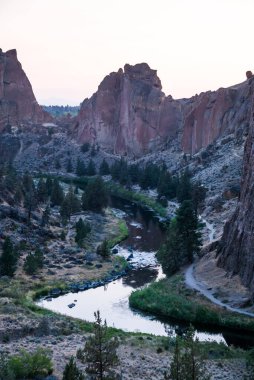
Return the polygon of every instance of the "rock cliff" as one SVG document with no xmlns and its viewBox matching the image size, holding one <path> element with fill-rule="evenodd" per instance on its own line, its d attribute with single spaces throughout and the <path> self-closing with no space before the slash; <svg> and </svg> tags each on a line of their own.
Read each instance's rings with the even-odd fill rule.
<svg viewBox="0 0 254 380">
<path fill-rule="evenodd" d="M 36 100 L 30 83 L 17 58 L 17 53 L 15 49 L 5 52 L 4 54 L 0 48 L 0 132 L 8 126 L 18 126 L 22 123 L 36 124 L 51 120 L 51 117 L 38 104 Z"/>
<path fill-rule="evenodd" d="M 249 89 L 252 102 L 249 131 L 245 146 L 243 167 L 240 197 L 238 206 L 232 218 L 226 223 L 220 246 L 218 250 L 219 255 L 218 265 L 223 267 L 228 271 L 234 274 L 239 274 L 242 280 L 243 284 L 250 288 L 254 297 L 254 211 L 254 204 L 253 200 L 254 196 L 254 78 L 249 80 Z"/>
<path fill-rule="evenodd" d="M 192 154 L 207 146 L 219 137 L 231 133 L 240 134 L 248 127 L 249 117 L 249 107 L 250 103 L 248 81 L 229 88 L 221 88 L 216 91 L 209 91 L 188 99 L 175 100 L 170 96 L 166 96 L 162 91 L 161 83 L 155 70 L 151 69 L 145 62 L 133 66 L 126 64 L 124 68 L 105 77 L 99 86 L 97 92 L 89 99 L 84 100 L 73 129 L 73 135 L 78 143 L 89 142 L 98 144 L 104 149 L 112 153 L 138 156 L 158 150 L 167 148 L 173 142 L 179 150 Z"/>
<path fill-rule="evenodd" d="M 97 92 L 89 99 L 85 99 L 80 110 L 74 132 L 77 140 L 81 143 L 87 141 L 98 144 L 106 150 L 114 153 L 139 155 L 141 153 L 146 153 L 157 148 L 168 139 L 176 137 L 181 124 L 182 112 L 182 106 L 180 102 L 175 101 L 170 97 L 165 97 L 165 95 L 161 90 L 161 82 L 157 75 L 155 70 L 151 70 L 147 64 L 143 63 L 133 66 L 125 65 L 124 71 L 121 69 L 106 76 L 99 86 Z"/>
</svg>

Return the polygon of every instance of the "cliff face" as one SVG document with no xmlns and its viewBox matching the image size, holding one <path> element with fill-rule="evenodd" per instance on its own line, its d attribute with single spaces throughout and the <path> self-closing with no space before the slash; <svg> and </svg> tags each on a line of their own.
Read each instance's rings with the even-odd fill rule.
<svg viewBox="0 0 254 380">
<path fill-rule="evenodd" d="M 249 80 L 249 89 L 252 102 L 249 131 L 245 147 L 240 197 L 238 206 L 231 220 L 226 223 L 219 250 L 218 251 L 219 255 L 218 265 L 223 267 L 230 272 L 234 274 L 239 274 L 243 282 L 243 284 L 250 288 L 254 296 L 254 201 L 253 203 L 254 195 L 254 79 Z"/>
<path fill-rule="evenodd" d="M 192 98 L 192 106 L 190 110 L 185 110 L 185 114 L 182 139 L 182 148 L 184 152 L 193 154 L 197 152 L 202 148 L 207 146 L 219 137 L 232 133 L 239 134 L 248 128 L 250 107 L 250 100 L 249 87 L 247 81 L 239 85 L 228 88 L 221 88 L 216 91 L 212 92 L 201 93 L 199 96 Z"/>
<path fill-rule="evenodd" d="M 171 96 L 165 96 L 161 89 L 161 83 L 155 70 L 150 69 L 147 64 L 143 63 L 133 66 L 127 65 L 122 69 L 107 76 L 98 87 L 98 91 L 89 99 L 85 99 L 82 105 L 73 130 L 73 135 L 79 143 L 88 142 L 97 143 L 104 149 L 113 153 L 141 156 L 140 155 L 167 147 L 173 142 L 180 149 L 187 153 L 194 154 L 211 143 L 217 138 L 225 134 L 235 133 L 248 127 L 249 98 L 247 81 L 239 85 L 224 89 L 222 88 L 217 91 L 202 93 L 189 99 L 173 100 Z"/>
<path fill-rule="evenodd" d="M 182 113 L 180 103 L 172 100 L 171 96 L 167 98 L 161 90 L 161 83 L 157 75 L 155 70 L 151 70 L 147 64 L 144 63 L 133 66 L 125 65 L 124 71 L 121 69 L 117 72 L 112 73 L 105 78 L 99 86 L 98 91 L 89 99 L 85 99 L 82 104 L 75 128 L 75 133 L 77 140 L 81 143 L 87 141 L 97 143 L 105 149 L 114 153 L 127 154 L 138 154 L 148 152 L 157 148 L 168 138 L 175 138 L 181 122 Z"/>
<path fill-rule="evenodd" d="M 4 54 L 0 48 L 0 132 L 8 125 L 18 126 L 21 123 L 29 123 L 33 124 L 42 123 L 46 121 L 50 121 L 51 117 L 38 104 L 36 100 L 30 83 L 17 58 L 16 50 L 10 50 L 5 53 Z"/>
</svg>

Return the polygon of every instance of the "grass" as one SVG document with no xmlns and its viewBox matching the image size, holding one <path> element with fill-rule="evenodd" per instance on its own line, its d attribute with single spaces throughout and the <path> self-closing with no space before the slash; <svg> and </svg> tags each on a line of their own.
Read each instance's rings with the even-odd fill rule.
<svg viewBox="0 0 254 380">
<path fill-rule="evenodd" d="M 112 195 L 120 197 L 120 198 L 134 202 L 141 206 L 150 208 L 157 214 L 162 217 L 166 217 L 167 213 L 166 209 L 160 204 L 153 199 L 152 199 L 148 197 L 143 194 L 131 191 L 114 182 L 111 181 L 106 183 L 107 188 L 110 193 Z"/>
<path fill-rule="evenodd" d="M 198 294 L 194 291 L 186 288 L 183 277 L 182 275 L 175 275 L 170 278 L 164 279 L 153 283 L 144 289 L 133 292 L 129 299 L 130 306 L 137 309 L 164 317 L 168 317 L 201 325 L 217 326 L 242 331 L 254 331 L 254 319 L 242 315 L 238 315 L 222 309 L 211 303 L 202 296 Z"/>
<path fill-rule="evenodd" d="M 128 237 L 129 233 L 127 225 L 125 221 L 124 220 L 120 220 L 118 223 L 118 226 L 119 234 L 112 238 L 108 240 L 108 243 L 110 248 L 114 247 L 114 246 L 122 241 Z"/>
</svg>

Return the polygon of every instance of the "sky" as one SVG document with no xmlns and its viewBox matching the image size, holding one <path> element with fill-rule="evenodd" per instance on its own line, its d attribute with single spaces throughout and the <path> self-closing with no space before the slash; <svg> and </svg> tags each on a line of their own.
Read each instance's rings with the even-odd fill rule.
<svg viewBox="0 0 254 380">
<path fill-rule="evenodd" d="M 147 62 L 152 69 L 156 69 L 166 95 L 171 95 L 175 98 L 189 97 L 201 92 L 230 86 L 245 80 L 245 71 L 250 70 L 254 71 L 253 26 L 254 0 L 99 0 L 0 0 L 0 47 L 5 51 L 16 48 L 18 53 L 18 58 L 32 85 L 36 98 L 40 104 L 62 104 L 77 105 L 96 91 L 99 84 L 108 73 L 116 71 L 127 63 L 132 64 Z"/>
</svg>

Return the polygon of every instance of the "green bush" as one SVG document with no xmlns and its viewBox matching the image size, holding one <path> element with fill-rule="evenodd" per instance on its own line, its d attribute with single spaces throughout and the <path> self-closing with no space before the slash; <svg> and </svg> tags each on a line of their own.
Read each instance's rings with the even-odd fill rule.
<svg viewBox="0 0 254 380">
<path fill-rule="evenodd" d="M 14 374 L 13 379 L 33 378 L 37 376 L 46 376 L 52 373 L 53 371 L 52 361 L 51 360 L 49 351 L 41 348 L 38 348 L 37 350 L 31 353 L 22 349 L 19 354 L 11 356 L 8 360 L 7 366 L 9 371 Z"/>
</svg>

